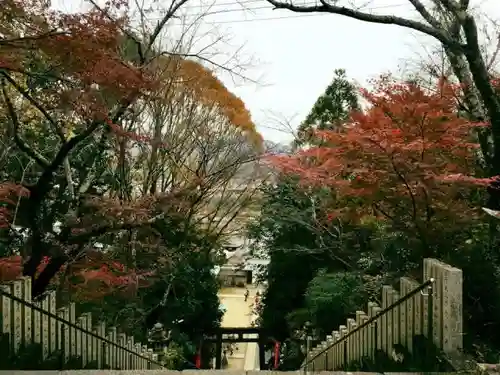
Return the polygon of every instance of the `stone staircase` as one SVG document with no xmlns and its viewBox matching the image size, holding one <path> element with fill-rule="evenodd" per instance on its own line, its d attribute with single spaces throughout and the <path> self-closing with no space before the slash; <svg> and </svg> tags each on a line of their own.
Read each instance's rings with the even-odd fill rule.
<svg viewBox="0 0 500 375">
<path fill-rule="evenodd" d="M 231 375 L 275 375 L 288 373 L 289 374 L 304 375 L 303 371 L 278 372 L 276 371 L 255 371 L 233 370 L 186 370 L 182 371 L 164 370 L 65 370 L 63 371 L 0 371 L 0 375 L 144 375 Z M 385 372 L 381 373 L 373 372 L 356 372 L 334 371 L 321 371 L 313 374 L 323 375 L 442 375 L 455 374 L 457 373 L 443 372 Z M 308 372 L 309 375 L 314 373 Z"/>
</svg>

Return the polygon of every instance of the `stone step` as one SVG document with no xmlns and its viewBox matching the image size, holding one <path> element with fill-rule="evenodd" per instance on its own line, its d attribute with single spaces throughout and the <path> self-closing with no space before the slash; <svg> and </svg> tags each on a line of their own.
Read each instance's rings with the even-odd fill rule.
<svg viewBox="0 0 500 375">
<path fill-rule="evenodd" d="M 278 375 L 286 373 L 289 374 L 304 375 L 304 371 L 291 371 L 287 372 L 269 371 L 254 371 L 232 370 L 186 370 L 182 371 L 164 370 L 66 370 L 62 371 L 0 371 L 0 375 Z M 381 373 L 371 372 L 356 372 L 334 371 L 322 371 L 320 372 L 308 372 L 307 375 L 445 375 L 458 374 L 455 372 L 385 372 Z"/>
</svg>

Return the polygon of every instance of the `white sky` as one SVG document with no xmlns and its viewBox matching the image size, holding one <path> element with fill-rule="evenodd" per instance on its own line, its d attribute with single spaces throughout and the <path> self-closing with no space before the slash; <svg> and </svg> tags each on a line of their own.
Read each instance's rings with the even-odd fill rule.
<svg viewBox="0 0 500 375">
<path fill-rule="evenodd" d="M 333 71 L 338 68 L 346 69 L 348 76 L 362 84 L 368 79 L 389 71 L 395 72 L 410 61 L 429 57 L 434 41 L 418 33 L 397 26 L 370 24 L 335 15 L 293 13 L 285 10 L 275 10 L 264 0 L 189 0 L 182 11 L 190 20 L 202 13 L 206 13 L 196 31 L 197 39 L 194 50 L 202 49 L 217 36 L 224 36 L 224 40 L 217 43 L 210 49 L 204 51 L 206 56 L 216 50 L 224 53 L 213 58 L 217 62 L 225 62 L 225 56 L 239 52 L 239 61 L 247 62 L 252 57 L 252 63 L 245 72 L 246 76 L 257 79 L 259 83 L 236 81 L 227 73 L 217 72 L 227 87 L 246 103 L 259 130 L 267 140 L 282 142 L 290 141 L 291 136 L 276 130 L 277 120 L 286 121 L 295 127 L 303 120 L 319 95 L 321 95 L 333 77 Z M 413 18 L 419 18 L 408 0 L 351 0 L 347 3 L 366 4 L 363 10 L 381 14 L 393 14 Z M 500 0 L 471 0 L 471 6 L 492 19 L 500 21 Z M 84 0 L 56 0 L 56 7 L 67 10 L 80 6 Z M 139 0 L 149 2 L 155 7 L 166 7 L 171 2 L 163 0 Z M 170 35 L 177 36 L 182 29 L 180 25 L 174 24 L 167 29 Z M 314 4 L 314 0 L 294 0 L 296 4 Z M 153 20 L 159 19 L 159 14 L 154 10 Z"/>
<path fill-rule="evenodd" d="M 224 81 L 229 88 L 244 100 L 265 139 L 284 142 L 292 138 L 281 132 L 268 129 L 276 126 L 276 117 L 282 120 L 289 120 L 295 127 L 305 118 L 318 96 L 322 94 L 333 77 L 333 69 L 344 68 L 349 76 L 360 83 L 388 71 L 395 71 L 409 59 L 419 59 L 419 55 L 425 58 L 434 40 L 397 26 L 370 24 L 335 15 L 307 15 L 294 13 L 284 10 L 272 10 L 271 6 L 263 0 L 240 0 L 240 5 L 234 0 L 217 0 L 210 11 L 218 11 L 224 9 L 241 10 L 207 16 L 203 21 L 219 24 L 233 35 L 232 44 L 241 45 L 245 43 L 245 51 L 261 61 L 251 72 L 252 77 L 262 76 L 263 85 L 247 84 L 233 84 L 231 79 L 225 77 Z M 415 12 L 407 0 L 372 0 L 366 9 L 381 14 L 394 14 L 416 18 Z M 471 5 L 479 8 L 490 17 L 500 21 L 500 0 L 472 0 Z M 306 3 L 311 4 L 311 0 L 299 0 L 297 4 Z M 242 11 L 242 7 L 263 9 Z"/>
</svg>

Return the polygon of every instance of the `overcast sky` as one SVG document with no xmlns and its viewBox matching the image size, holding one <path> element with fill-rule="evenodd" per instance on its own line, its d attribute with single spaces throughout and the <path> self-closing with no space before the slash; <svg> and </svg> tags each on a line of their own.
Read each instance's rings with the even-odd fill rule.
<svg viewBox="0 0 500 375">
<path fill-rule="evenodd" d="M 241 98 L 246 103 L 259 130 L 267 140 L 282 142 L 290 141 L 291 136 L 274 129 L 279 121 L 289 122 L 294 128 L 303 120 L 319 95 L 321 95 L 333 77 L 333 71 L 338 68 L 346 69 L 348 76 L 361 84 L 387 71 L 396 72 L 412 62 L 428 58 L 433 49 L 433 40 L 418 33 L 397 26 L 370 24 L 335 15 L 321 14 L 299 14 L 284 10 L 273 10 L 271 5 L 264 0 L 190 0 L 182 7 L 182 13 L 189 20 L 183 22 L 189 24 L 197 24 L 196 28 L 190 27 L 191 35 L 197 35 L 192 52 L 203 50 L 203 54 L 222 64 L 231 55 L 238 51 L 238 61 L 249 64 L 244 74 L 259 83 L 243 82 L 222 71 L 217 72 L 228 88 Z M 365 5 L 362 10 L 379 14 L 392 14 L 412 18 L 419 18 L 408 0 L 338 0 L 347 4 Z M 471 0 L 471 7 L 491 19 L 500 21 L 500 0 Z M 171 2 L 163 0 L 137 0 L 141 3 L 149 3 L 156 9 L 149 16 L 151 21 L 155 22 L 162 17 L 158 9 L 167 7 Z M 55 0 L 56 7 L 69 11 L 82 6 L 85 0 Z M 184 28 L 178 19 L 168 26 L 166 40 L 175 40 Z M 292 0 L 296 4 L 314 4 L 316 0 Z M 222 55 L 212 56 L 213 51 L 220 51 Z M 224 39 L 211 44 L 220 37 Z M 198 21 L 199 14 L 205 15 Z"/>
<path fill-rule="evenodd" d="M 247 83 L 234 85 L 229 77 L 223 77 L 227 86 L 244 100 L 264 137 L 274 141 L 286 141 L 291 138 L 284 133 L 268 129 L 276 126 L 276 119 L 287 119 L 296 127 L 307 114 L 317 98 L 324 90 L 332 78 L 334 68 L 345 68 L 349 76 L 361 83 L 384 72 L 397 70 L 410 60 L 417 60 L 431 51 L 432 39 L 423 37 L 417 33 L 395 26 L 370 24 L 335 15 L 307 15 L 294 13 L 284 10 L 274 10 L 263 0 L 216 0 L 210 11 L 224 11 L 205 17 L 204 22 L 216 24 L 231 34 L 233 45 L 245 45 L 244 50 L 259 60 L 250 72 L 250 76 L 261 78 L 262 85 Z M 365 9 L 375 13 L 394 14 L 417 18 L 408 0 L 361 0 L 367 5 Z M 477 0 L 471 2 L 472 6 L 478 7 L 491 17 L 500 21 L 500 0 Z M 312 0 L 298 0 L 310 4 Z"/>
</svg>

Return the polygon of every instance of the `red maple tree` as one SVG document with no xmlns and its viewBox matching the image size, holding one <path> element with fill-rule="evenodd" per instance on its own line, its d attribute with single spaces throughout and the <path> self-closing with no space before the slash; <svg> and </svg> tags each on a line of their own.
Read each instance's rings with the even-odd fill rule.
<svg viewBox="0 0 500 375">
<path fill-rule="evenodd" d="M 29 256 L 23 265 L 23 274 L 33 278 L 33 296 L 40 295 L 55 276 L 69 261 L 78 258 L 82 251 L 89 248 L 89 241 L 110 231 L 127 230 L 152 223 L 166 215 L 157 207 L 169 197 L 151 197 L 135 202 L 102 201 L 96 204 L 88 194 L 76 195 L 59 205 L 63 211 L 53 215 L 48 208 L 61 195 L 57 186 L 64 180 L 62 170 L 68 170 L 68 158 L 81 149 L 82 144 L 102 145 L 101 154 L 110 149 L 113 136 L 127 137 L 139 142 L 151 142 L 147 137 L 123 131 L 123 121 L 134 114 L 130 107 L 139 101 L 150 99 L 159 83 L 156 62 L 165 55 L 155 47 L 157 39 L 165 25 L 187 0 L 174 1 L 148 37 L 140 39 L 135 35 L 128 19 L 127 0 L 108 0 L 103 7 L 95 4 L 88 10 L 66 13 L 56 10 L 46 0 L 5 0 L 0 11 L 0 72 L 2 121 L 9 124 L 8 134 L 20 151 L 37 165 L 35 176 L 29 182 L 16 180 L 0 182 L 0 227 L 11 227 L 14 223 L 29 229 Z M 32 126 L 39 126 L 51 129 L 54 148 L 41 151 L 36 139 L 27 139 L 23 131 L 28 122 Z M 235 113 L 225 112 L 247 129 L 253 127 L 242 105 L 238 101 L 239 111 Z M 126 281 L 125 274 L 110 278 L 100 277 L 109 285 Z M 12 272 L 20 262 L 20 258 L 8 259 L 2 261 Z M 90 267 L 85 278 L 103 276 L 103 269 L 98 265 L 99 272 Z M 198 65 L 176 56 L 176 61 L 189 67 Z M 54 232 L 55 215 L 61 224 L 60 231 Z M 91 176 L 94 172 L 91 164 L 82 176 Z M 140 273 L 126 269 L 129 276 Z"/>
<path fill-rule="evenodd" d="M 323 146 L 300 151 L 292 156 L 274 157 L 273 163 L 288 173 L 298 174 L 304 183 L 331 187 L 336 198 L 337 206 L 332 208 L 326 219 L 330 221 L 339 214 L 357 218 L 366 215 L 373 215 L 390 220 L 403 227 L 426 226 L 445 220 L 464 218 L 477 211 L 466 198 L 473 187 L 490 185 L 493 179 L 473 177 L 476 170 L 475 152 L 478 147 L 472 136 L 472 128 L 488 124 L 471 122 L 457 115 L 457 88 L 442 79 L 432 91 L 411 83 L 400 83 L 389 77 L 384 77 L 374 82 L 374 90 L 362 90 L 362 95 L 369 105 L 368 109 L 354 113 L 340 132 L 324 131 L 316 133 L 324 142 Z"/>
<path fill-rule="evenodd" d="M 53 284 L 58 285 L 62 282 L 66 286 L 68 291 L 72 293 L 74 298 L 81 300 L 94 300 L 113 293 L 125 293 L 134 292 L 139 288 L 150 286 L 154 271 L 142 271 L 126 267 L 124 264 L 107 258 L 102 252 L 94 251 L 88 251 L 85 256 L 70 266 L 70 273 L 67 273 L 65 265 L 61 267 L 61 276 L 64 272 L 65 276 L 64 280 L 57 277 L 52 279 Z M 0 282 L 10 281 L 18 279 L 22 275 L 23 263 L 22 256 L 16 255 L 11 257 L 0 258 Z M 50 257 L 43 257 L 41 264 L 37 267 L 36 275 L 40 274 L 50 262 Z"/>
<path fill-rule="evenodd" d="M 180 192 L 173 188 L 167 193 L 131 199 L 98 193 L 91 184 L 100 177 L 96 160 L 106 155 L 105 163 L 113 164 L 128 151 L 125 146 L 132 148 L 140 144 L 155 151 L 170 147 L 163 140 L 161 131 L 157 134 L 148 126 L 142 126 L 142 131 L 130 131 L 129 126 L 137 116 L 134 111 L 149 100 L 158 102 L 165 99 L 158 94 L 162 85 L 172 88 L 170 94 L 174 97 L 188 93 L 189 100 L 200 105 L 249 137 L 256 144 L 263 143 L 242 100 L 229 92 L 210 70 L 178 53 L 158 50 L 157 40 L 166 24 L 187 0 L 178 0 L 171 3 L 161 20 L 155 22 L 150 34 L 139 38 L 132 30 L 136 29 L 128 18 L 128 0 L 108 0 L 102 7 L 91 1 L 90 9 L 69 14 L 53 9 L 46 0 L 5 0 L 0 10 L 0 121 L 9 125 L 0 131 L 5 138 L 13 139 L 16 151 L 35 165 L 28 181 L 19 177 L 0 182 L 0 227 L 10 228 L 17 226 L 29 229 L 29 239 L 22 273 L 33 278 L 33 297 L 42 294 L 49 283 L 57 279 L 56 275 L 70 262 L 87 265 L 84 279 L 100 280 L 106 285 L 114 285 L 151 274 L 127 267 L 126 275 L 115 270 L 108 275 L 110 259 L 94 260 L 91 267 L 82 254 L 92 249 L 94 239 L 112 232 L 127 231 L 150 225 L 172 214 L 167 207 L 174 207 L 173 213 L 183 212 L 179 208 L 194 200 L 190 195 L 201 182 L 188 181 Z M 94 155 L 87 156 L 88 165 L 81 167 L 80 152 L 87 147 L 95 147 Z M 3 260 L 8 275 L 19 266 L 20 258 Z M 74 161 L 82 169 L 74 173 L 80 181 L 68 179 Z M 57 232 L 53 228 L 56 221 L 61 225 Z M 105 240 L 113 242 L 111 234 Z M 36 128 L 31 132 L 25 131 L 31 127 Z"/>
</svg>

